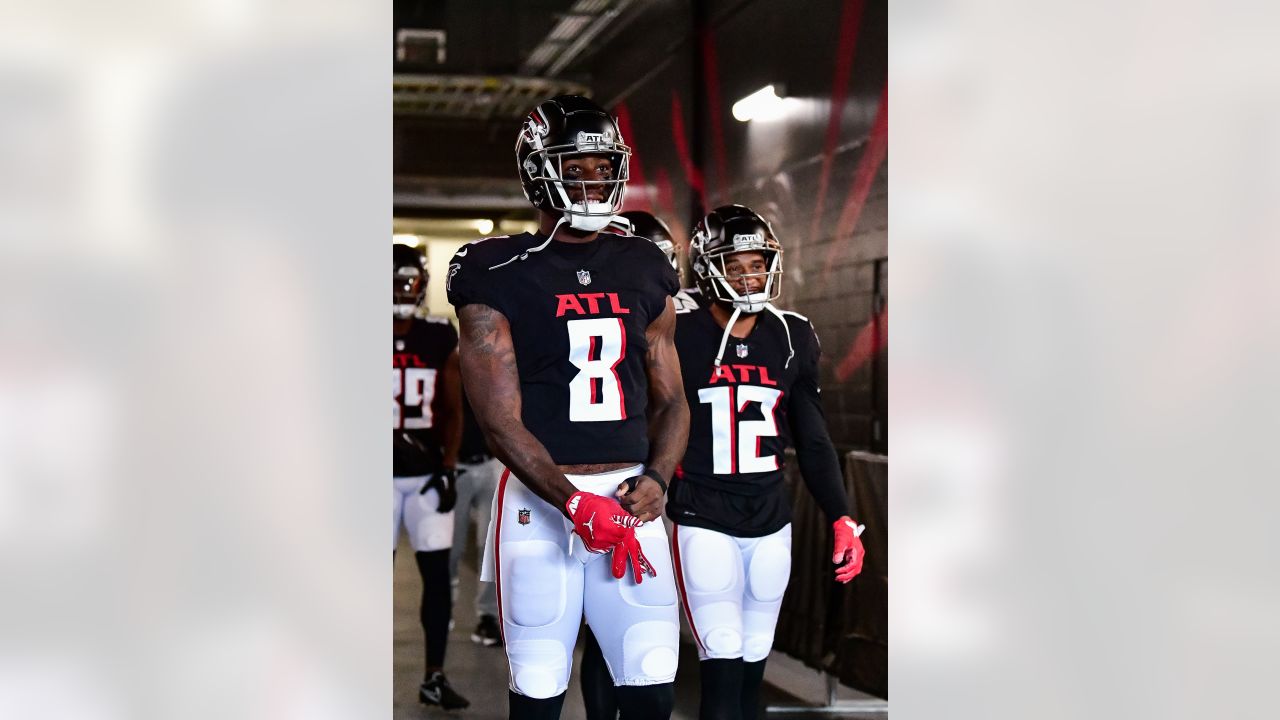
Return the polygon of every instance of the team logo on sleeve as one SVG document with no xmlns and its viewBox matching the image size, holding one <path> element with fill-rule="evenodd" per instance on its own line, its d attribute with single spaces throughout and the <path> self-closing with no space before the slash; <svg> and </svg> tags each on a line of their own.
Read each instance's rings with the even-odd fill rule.
<svg viewBox="0 0 1280 720">
<path fill-rule="evenodd" d="M 461 263 L 452 263 L 449 267 L 446 279 L 446 290 L 451 292 L 451 284 L 452 278 L 460 271 Z"/>
<path fill-rule="evenodd" d="M 518 510 L 518 523 L 522 525 L 528 525 L 531 521 L 531 510 L 527 508 L 522 508 Z"/>
<path fill-rule="evenodd" d="M 748 354 L 748 346 L 745 344 L 736 344 L 736 351 L 737 357 L 741 358 L 745 358 Z"/>
<path fill-rule="evenodd" d="M 591 276 L 589 271 L 583 270 L 579 270 L 577 273 L 577 278 L 580 284 L 585 286 L 591 284 Z"/>
</svg>

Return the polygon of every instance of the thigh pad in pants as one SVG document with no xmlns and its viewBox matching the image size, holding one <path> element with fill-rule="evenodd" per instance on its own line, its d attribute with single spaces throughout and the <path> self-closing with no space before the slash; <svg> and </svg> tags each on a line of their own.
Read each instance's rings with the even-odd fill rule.
<svg viewBox="0 0 1280 720">
<path fill-rule="evenodd" d="M 500 488 L 491 543 L 496 544 L 493 555 L 506 651 L 511 671 L 511 690 L 532 698 L 549 698 L 564 692 L 568 686 L 572 653 L 581 621 L 582 607 L 582 565 L 568 554 L 568 530 L 561 514 L 530 491 L 513 476 L 508 475 Z"/>
<path fill-rule="evenodd" d="M 791 524 L 768 536 L 741 541 L 746 574 L 746 590 L 743 600 L 743 657 L 748 663 L 766 659 L 772 647 L 779 611 L 789 580 L 791 565 Z"/>
<path fill-rule="evenodd" d="M 698 641 L 700 659 L 732 659 L 742 657 L 743 637 L 742 607 L 745 581 L 744 564 L 738 538 L 703 528 L 683 526 L 676 528 L 673 547 L 681 567 L 680 581 L 682 585 L 686 616 Z"/>
</svg>

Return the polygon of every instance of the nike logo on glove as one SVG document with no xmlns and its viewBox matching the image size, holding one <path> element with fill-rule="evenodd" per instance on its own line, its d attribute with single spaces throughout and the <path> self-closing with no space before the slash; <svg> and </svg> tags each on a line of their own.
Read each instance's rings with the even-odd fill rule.
<svg viewBox="0 0 1280 720">
<path fill-rule="evenodd" d="M 594 512 L 589 519 L 582 524 L 586 527 L 591 534 L 591 539 L 594 540 L 595 536 L 593 524 L 595 515 Z"/>
<path fill-rule="evenodd" d="M 865 530 L 865 524 L 860 524 L 856 525 L 851 521 L 846 520 L 845 524 L 853 530 L 854 537 L 859 537 Z"/>
</svg>

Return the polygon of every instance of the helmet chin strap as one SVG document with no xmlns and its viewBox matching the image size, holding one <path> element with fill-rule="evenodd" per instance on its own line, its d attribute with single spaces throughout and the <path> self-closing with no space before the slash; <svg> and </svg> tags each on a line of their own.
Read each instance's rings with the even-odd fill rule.
<svg viewBox="0 0 1280 720">
<path fill-rule="evenodd" d="M 783 326 L 788 344 L 789 354 L 787 359 L 784 365 L 784 369 L 788 368 L 790 362 L 794 356 L 794 348 L 792 342 L 790 330 L 785 318 L 779 310 L 770 303 L 766 303 L 765 308 L 767 310 L 780 320 Z"/>
<path fill-rule="evenodd" d="M 734 310 L 724 330 L 715 359 L 714 364 L 717 368 L 721 366 L 725 349 L 733 328 L 742 313 L 743 309 L 735 304 Z M 789 368 L 789 364 L 794 357 L 794 348 L 789 327 L 784 316 L 772 303 L 765 302 L 763 309 L 774 315 L 782 324 L 787 340 L 789 353 L 783 369 Z"/>
<path fill-rule="evenodd" d="M 714 363 L 717 368 L 721 366 L 723 356 L 727 343 L 729 337 L 735 324 L 743 311 L 740 307 L 735 306 L 734 310 L 728 322 L 725 327 Z"/>
</svg>

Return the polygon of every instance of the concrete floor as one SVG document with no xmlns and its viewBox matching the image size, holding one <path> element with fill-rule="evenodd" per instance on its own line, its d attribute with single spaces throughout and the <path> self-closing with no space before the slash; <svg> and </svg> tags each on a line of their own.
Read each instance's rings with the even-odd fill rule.
<svg viewBox="0 0 1280 720">
<path fill-rule="evenodd" d="M 418 703 L 417 688 L 423 669 L 423 636 L 418 620 L 420 582 L 410 547 L 402 540 L 394 566 L 394 720 L 456 717 L 471 720 L 504 720 L 507 716 L 508 670 L 501 647 L 483 647 L 471 642 L 470 635 L 476 623 L 474 600 L 477 583 L 474 543 L 462 564 L 458 597 L 454 609 L 455 627 L 450 636 L 445 670 L 456 690 L 472 702 L 467 710 L 448 712 Z M 822 676 L 780 653 L 772 654 L 767 665 L 761 704 L 765 706 L 818 705 L 827 697 Z M 676 685 L 676 707 L 672 720 L 696 720 L 698 707 L 698 657 L 685 628 Z M 576 670 L 581 654 L 581 644 L 575 652 L 575 670 L 561 716 L 566 720 L 585 718 Z M 888 712 L 826 713 L 804 717 L 885 719 Z M 842 686 L 838 695 L 839 701 L 864 702 L 874 699 Z M 780 720 L 802 716 L 769 712 L 768 720 Z"/>
</svg>

